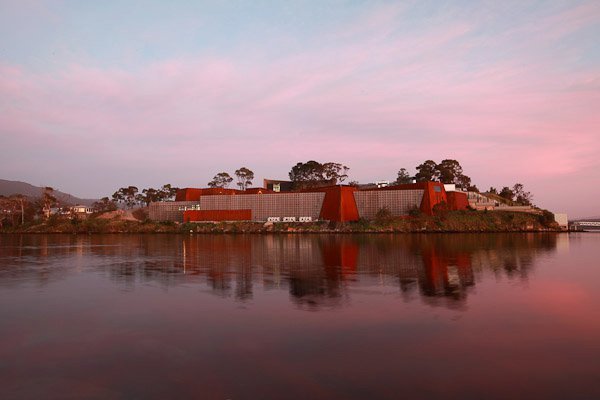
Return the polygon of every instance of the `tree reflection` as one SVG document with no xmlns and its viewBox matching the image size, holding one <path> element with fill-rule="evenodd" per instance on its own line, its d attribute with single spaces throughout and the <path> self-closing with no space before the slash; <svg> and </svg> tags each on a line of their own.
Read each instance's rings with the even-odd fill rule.
<svg viewBox="0 0 600 400">
<path fill-rule="evenodd" d="M 387 287 L 395 288 L 406 302 L 419 298 L 431 305 L 459 308 L 465 305 L 470 291 L 483 273 L 501 278 L 527 280 L 538 256 L 556 249 L 558 234 L 535 234 L 371 235 L 291 235 L 0 235 L 0 285 L 16 285 L 26 283 L 44 285 L 82 271 L 94 271 L 114 282 L 123 290 L 134 290 L 140 285 L 155 283 L 165 288 L 186 284 L 202 285 L 217 296 L 248 302 L 254 299 L 256 291 L 286 290 L 297 307 L 312 310 L 342 306 L 352 300 L 353 291 Z"/>
</svg>

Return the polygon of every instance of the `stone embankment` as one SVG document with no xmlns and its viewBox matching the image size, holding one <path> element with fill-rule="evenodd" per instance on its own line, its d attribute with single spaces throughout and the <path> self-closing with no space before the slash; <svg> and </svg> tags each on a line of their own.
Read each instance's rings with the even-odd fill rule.
<svg viewBox="0 0 600 400">
<path fill-rule="evenodd" d="M 194 223 L 181 224 L 169 222 L 159 222 L 147 220 L 139 220 L 128 216 L 114 215 L 93 216 L 84 220 L 54 219 L 41 223 L 24 225 L 13 228 L 6 228 L 1 232 L 8 233 L 392 233 L 487 232 L 535 232 L 560 231 L 559 227 L 546 212 L 539 215 L 517 212 L 496 211 L 492 212 L 460 211 L 448 211 L 434 217 L 424 215 L 402 218 L 383 218 L 370 221 L 362 220 L 354 222 L 334 223 L 323 221 L 307 223 L 268 223 L 246 222 Z"/>
</svg>

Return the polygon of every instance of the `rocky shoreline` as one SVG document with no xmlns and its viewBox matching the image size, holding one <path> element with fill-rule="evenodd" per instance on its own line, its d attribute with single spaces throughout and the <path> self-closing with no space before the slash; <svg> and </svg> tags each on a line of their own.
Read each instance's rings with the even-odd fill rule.
<svg viewBox="0 0 600 400">
<path fill-rule="evenodd" d="M 440 215 L 432 216 L 425 215 L 402 218 L 390 218 L 381 220 L 332 223 L 325 221 L 306 223 L 219 222 L 215 223 L 179 223 L 124 219 L 117 217 L 112 219 L 93 217 L 84 220 L 58 219 L 1 230 L 0 233 L 55 233 L 84 234 L 107 233 L 187 233 L 210 234 L 248 234 L 313 233 L 333 234 L 348 233 L 439 233 L 546 232 L 558 232 L 562 231 L 558 225 L 546 215 L 542 215 L 514 212 L 501 212 L 449 211 Z"/>
</svg>

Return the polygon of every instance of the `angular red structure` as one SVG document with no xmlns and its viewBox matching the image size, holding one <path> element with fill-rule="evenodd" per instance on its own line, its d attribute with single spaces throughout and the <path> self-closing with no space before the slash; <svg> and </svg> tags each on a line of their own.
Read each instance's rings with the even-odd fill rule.
<svg viewBox="0 0 600 400">
<path fill-rule="evenodd" d="M 357 190 L 355 187 L 338 185 L 337 186 L 333 186 L 318 188 L 307 190 L 304 192 L 324 192 L 325 196 L 319 217 L 320 219 L 338 222 L 355 221 L 359 219 L 359 214 L 353 193 Z"/>
<path fill-rule="evenodd" d="M 381 188 L 360 190 L 356 187 L 339 185 L 309 189 L 296 192 L 276 192 L 261 188 L 252 188 L 245 191 L 220 188 L 190 188 L 180 189 L 176 195 L 176 201 L 185 202 L 195 202 L 206 196 L 239 196 L 256 195 L 242 201 L 232 201 L 226 197 L 214 202 L 203 202 L 205 210 L 185 210 L 187 205 L 183 206 L 183 221 L 217 221 L 266 220 L 268 216 L 277 216 L 277 213 L 287 216 L 306 217 L 337 222 L 356 221 L 360 218 L 372 218 L 378 209 L 388 207 L 397 216 L 408 215 L 409 207 L 418 207 L 422 213 L 433 216 L 435 205 L 445 203 L 452 210 L 466 209 L 468 205 L 466 194 L 458 192 L 446 192 L 441 182 L 420 182 L 418 183 L 392 186 Z M 316 193 L 323 193 L 320 199 Z M 403 195 L 396 191 L 406 191 Z M 357 207 L 357 198 L 361 201 Z M 313 205 L 308 207 L 309 202 Z"/>
<path fill-rule="evenodd" d="M 451 210 L 467 210 L 469 206 L 468 198 L 466 193 L 460 192 L 447 192 L 448 205 Z"/>
</svg>

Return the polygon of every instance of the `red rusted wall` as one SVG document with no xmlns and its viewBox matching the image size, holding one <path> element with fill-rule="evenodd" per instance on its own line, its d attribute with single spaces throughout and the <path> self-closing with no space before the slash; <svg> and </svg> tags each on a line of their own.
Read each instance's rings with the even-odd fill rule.
<svg viewBox="0 0 600 400">
<path fill-rule="evenodd" d="M 250 209 L 243 209 L 241 210 L 192 210 L 184 211 L 184 222 L 211 221 L 246 221 L 252 219 L 252 214 Z"/>
<path fill-rule="evenodd" d="M 175 201 L 194 201 L 198 200 L 202 192 L 202 189 L 192 188 L 185 188 L 183 189 L 179 189 L 176 194 Z"/>
<path fill-rule="evenodd" d="M 452 210 L 467 210 L 469 206 L 468 198 L 466 193 L 458 192 L 446 192 L 449 208 Z"/>
<path fill-rule="evenodd" d="M 270 190 L 262 188 L 250 188 L 245 191 L 235 189 L 215 188 L 186 188 L 177 190 L 175 201 L 199 201 L 200 196 L 213 195 L 226 195 L 249 194 L 276 193 Z"/>
<path fill-rule="evenodd" d="M 179 189 L 176 194 L 176 201 L 195 201 L 199 200 L 200 196 L 207 195 L 228 195 L 241 194 L 246 192 L 234 189 L 216 188 L 185 188 L 183 189 Z"/>
<path fill-rule="evenodd" d="M 355 187 L 349 186 L 331 186 L 327 187 L 317 188 L 306 191 L 315 192 L 325 192 L 325 196 L 319 218 L 325 220 L 340 222 L 351 221 L 355 221 L 359 219 L 358 209 L 357 208 L 353 193 L 357 190 Z"/>
<path fill-rule="evenodd" d="M 358 260 L 359 248 L 356 242 L 342 239 L 342 243 L 334 242 L 324 243 L 322 249 L 323 264 L 327 267 L 342 267 L 342 275 L 352 275 L 356 272 Z"/>
<path fill-rule="evenodd" d="M 423 185 L 424 190 L 424 194 L 420 209 L 424 213 L 428 215 L 433 215 L 433 209 L 435 205 L 442 203 L 447 203 L 447 199 L 445 190 L 443 184 L 439 182 L 421 182 L 414 185 Z M 438 191 L 435 190 L 439 187 Z"/>
</svg>

